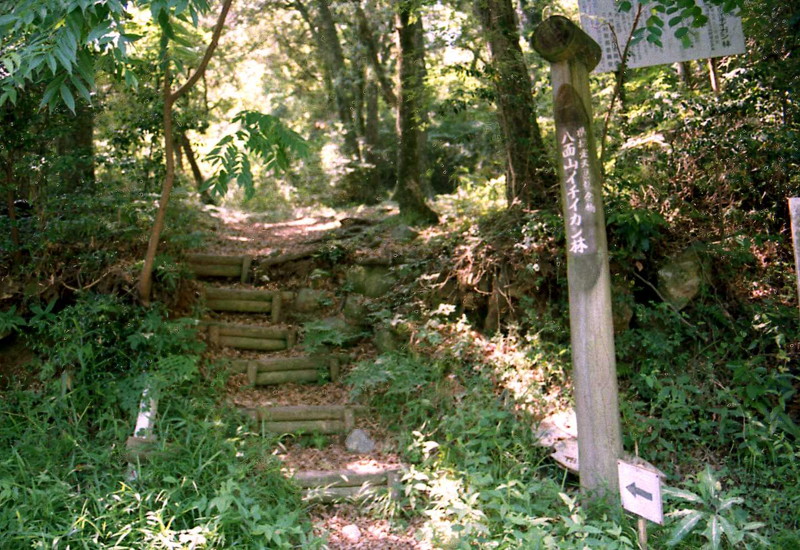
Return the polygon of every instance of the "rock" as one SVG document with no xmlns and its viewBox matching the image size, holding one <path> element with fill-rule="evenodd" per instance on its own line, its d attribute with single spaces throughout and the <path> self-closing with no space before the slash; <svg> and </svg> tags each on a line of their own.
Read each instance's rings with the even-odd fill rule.
<svg viewBox="0 0 800 550">
<path fill-rule="evenodd" d="M 320 347 L 325 348 L 346 346 L 351 345 L 365 333 L 362 329 L 354 325 L 348 323 L 343 319 L 339 317 L 329 317 L 308 323 L 305 326 L 304 344 L 307 350 L 314 351 Z"/>
<path fill-rule="evenodd" d="M 390 233 L 391 238 L 401 243 L 408 243 L 416 239 L 419 233 L 407 225 L 400 225 L 393 227 Z"/>
<path fill-rule="evenodd" d="M 359 543 L 361 536 L 361 532 L 358 526 L 354 524 L 350 524 L 345 526 L 341 530 L 342 535 L 349 543 Z"/>
<path fill-rule="evenodd" d="M 395 285 L 396 279 L 393 273 L 388 267 L 382 266 L 367 266 L 359 265 L 353 267 L 347 272 L 346 281 L 353 292 L 372 298 L 380 298 L 389 292 Z"/>
<path fill-rule="evenodd" d="M 384 328 L 377 331 L 376 332 L 373 337 L 373 342 L 380 353 L 385 353 L 397 350 L 400 346 L 399 339 L 393 330 L 389 328 Z"/>
<path fill-rule="evenodd" d="M 354 429 L 348 436 L 345 443 L 346 448 L 349 452 L 361 454 L 369 453 L 375 449 L 375 442 L 364 430 L 358 429 Z"/>
<path fill-rule="evenodd" d="M 349 295 L 345 300 L 343 309 L 342 311 L 347 321 L 358 325 L 365 326 L 370 324 L 370 320 L 369 317 L 371 300 L 365 297 L 357 295 Z"/>
<path fill-rule="evenodd" d="M 694 299 L 701 290 L 703 279 L 703 263 L 698 253 L 690 249 L 680 254 L 672 259 L 658 271 L 658 288 L 663 297 L 677 309 L 682 309 Z"/>
<path fill-rule="evenodd" d="M 306 313 L 316 311 L 324 308 L 333 303 L 334 298 L 332 293 L 321 290 L 307 288 L 299 290 L 296 295 L 291 310 L 302 313 Z"/>
</svg>

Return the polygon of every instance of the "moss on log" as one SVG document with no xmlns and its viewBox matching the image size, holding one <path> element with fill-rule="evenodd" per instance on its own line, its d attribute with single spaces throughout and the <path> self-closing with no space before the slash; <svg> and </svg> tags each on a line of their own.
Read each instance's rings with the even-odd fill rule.
<svg viewBox="0 0 800 550">
<path fill-rule="evenodd" d="M 307 433 L 332 434 L 343 433 L 345 430 L 344 422 L 340 420 L 295 420 L 293 421 L 279 421 L 263 422 L 263 427 L 266 431 L 283 434 L 286 433 Z"/>
<path fill-rule="evenodd" d="M 220 335 L 218 345 L 225 347 L 263 351 L 278 351 L 287 349 L 287 344 L 285 339 L 277 339 L 257 338 Z"/>
<path fill-rule="evenodd" d="M 241 265 L 209 264 L 198 264 L 190 263 L 189 266 L 196 276 L 217 277 L 240 277 L 241 273 Z"/>
</svg>

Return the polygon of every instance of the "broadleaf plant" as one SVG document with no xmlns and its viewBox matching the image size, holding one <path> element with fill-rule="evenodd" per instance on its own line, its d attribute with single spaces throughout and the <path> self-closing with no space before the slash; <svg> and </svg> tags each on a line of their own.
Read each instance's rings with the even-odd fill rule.
<svg viewBox="0 0 800 550">
<path fill-rule="evenodd" d="M 672 518 L 681 518 L 673 529 L 667 544 L 672 547 L 688 539 L 693 533 L 705 539 L 704 548 L 715 550 L 722 548 L 723 535 L 731 547 L 743 546 L 749 548 L 751 542 L 764 547 L 769 544 L 768 540 L 757 532 L 765 524 L 758 522 L 748 522 L 744 510 L 734 509 L 734 505 L 741 504 L 744 500 L 737 496 L 731 496 L 722 490 L 721 482 L 716 479 L 711 467 L 707 466 L 698 476 L 694 486 L 697 492 L 667 487 L 663 492 L 667 496 L 693 505 L 667 514 Z M 701 527 L 703 531 L 697 532 Z"/>
<path fill-rule="evenodd" d="M 255 193 L 255 188 L 250 157 L 253 156 L 260 161 L 265 171 L 286 172 L 293 158 L 306 158 L 309 153 L 308 145 L 304 138 L 289 128 L 276 117 L 255 111 L 245 110 L 236 115 L 232 122 L 240 124 L 240 129 L 233 134 L 224 136 L 212 149 L 206 158 L 214 167 L 215 173 L 207 182 L 205 189 L 216 195 L 224 195 L 228 190 L 230 181 L 235 180 L 244 188 L 246 200 L 252 198 Z"/>
</svg>

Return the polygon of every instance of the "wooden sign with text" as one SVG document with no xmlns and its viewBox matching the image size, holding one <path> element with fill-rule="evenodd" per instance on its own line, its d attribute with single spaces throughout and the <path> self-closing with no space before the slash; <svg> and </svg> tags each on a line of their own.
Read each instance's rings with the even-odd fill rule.
<svg viewBox="0 0 800 550">
<path fill-rule="evenodd" d="M 542 23 L 534 33 L 534 47 L 551 65 L 551 75 L 554 94 L 556 132 L 559 149 L 559 167 L 565 228 L 567 236 L 567 251 L 573 379 L 576 408 L 581 487 L 598 494 L 615 489 L 617 484 L 617 460 L 622 451 L 611 307 L 610 280 L 600 174 L 593 131 L 588 75 L 600 60 L 600 47 L 575 24 L 561 16 L 554 16 Z"/>
</svg>

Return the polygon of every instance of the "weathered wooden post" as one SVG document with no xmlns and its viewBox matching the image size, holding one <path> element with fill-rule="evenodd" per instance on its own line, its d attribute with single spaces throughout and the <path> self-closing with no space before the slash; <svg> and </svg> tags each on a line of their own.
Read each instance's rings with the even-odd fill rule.
<svg viewBox="0 0 800 550">
<path fill-rule="evenodd" d="M 796 271 L 797 283 L 798 300 L 800 304 L 800 198 L 789 198 L 789 205 L 792 233 L 792 237 L 794 249 L 795 267 Z"/>
<path fill-rule="evenodd" d="M 600 495 L 616 493 L 618 483 L 617 462 L 622 452 L 614 345 L 607 243 L 602 201 L 601 177 L 592 126 L 592 114 L 587 74 L 599 63 L 601 52 L 599 45 L 567 18 L 554 15 L 539 26 L 534 33 L 534 47 L 551 65 L 551 76 L 554 93 L 556 134 L 558 142 L 563 209 L 567 238 L 568 275 L 573 375 L 577 419 L 580 481 L 583 489 Z"/>
</svg>

